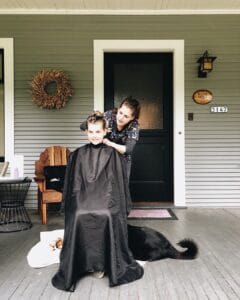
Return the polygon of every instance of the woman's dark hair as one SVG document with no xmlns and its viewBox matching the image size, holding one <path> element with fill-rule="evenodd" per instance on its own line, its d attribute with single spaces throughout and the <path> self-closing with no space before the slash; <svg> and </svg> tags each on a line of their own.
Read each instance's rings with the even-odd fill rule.
<svg viewBox="0 0 240 300">
<path fill-rule="evenodd" d="M 121 103 L 119 107 L 123 107 L 121 106 L 125 105 L 131 109 L 132 110 L 132 114 L 136 120 L 137 118 L 138 120 L 140 113 L 140 108 L 141 110 L 140 103 L 135 99 L 131 97 L 133 96 L 129 96 L 125 98 Z"/>
<path fill-rule="evenodd" d="M 100 111 L 96 111 L 94 112 L 90 115 L 88 117 L 86 121 L 86 129 L 88 129 L 88 125 L 89 123 L 94 124 L 99 121 L 102 122 L 103 128 L 104 129 L 106 129 L 106 122 L 104 118 L 103 113 L 99 112 Z"/>
</svg>

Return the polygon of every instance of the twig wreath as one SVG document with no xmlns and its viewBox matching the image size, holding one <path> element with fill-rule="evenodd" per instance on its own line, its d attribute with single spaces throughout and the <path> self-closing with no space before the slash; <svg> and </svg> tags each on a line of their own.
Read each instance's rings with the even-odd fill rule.
<svg viewBox="0 0 240 300">
<path fill-rule="evenodd" d="M 73 90 L 68 77 L 63 70 L 49 70 L 45 69 L 38 72 L 33 78 L 31 82 L 33 102 L 42 108 L 51 109 L 55 108 L 59 109 L 64 107 L 69 98 L 73 96 Z M 48 89 L 50 85 L 55 86 L 53 93 L 50 93 Z"/>
</svg>

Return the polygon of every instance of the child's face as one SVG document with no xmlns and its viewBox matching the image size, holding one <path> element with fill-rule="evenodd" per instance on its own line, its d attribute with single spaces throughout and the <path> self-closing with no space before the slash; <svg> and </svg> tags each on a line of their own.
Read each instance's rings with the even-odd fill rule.
<svg viewBox="0 0 240 300">
<path fill-rule="evenodd" d="M 107 130 L 105 129 L 103 129 L 103 125 L 102 122 L 97 122 L 95 123 L 88 123 L 88 127 L 87 131 L 88 139 L 92 144 L 96 145 L 102 143 L 103 139 L 106 134 Z"/>
</svg>

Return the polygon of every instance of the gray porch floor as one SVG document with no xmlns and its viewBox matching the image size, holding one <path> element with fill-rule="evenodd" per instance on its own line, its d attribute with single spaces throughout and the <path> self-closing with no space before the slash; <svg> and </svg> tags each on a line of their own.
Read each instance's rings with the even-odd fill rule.
<svg viewBox="0 0 240 300">
<path fill-rule="evenodd" d="M 173 244 L 186 237 L 192 238 L 198 243 L 200 250 L 199 258 L 192 261 L 184 261 L 167 259 L 146 264 L 144 277 L 138 281 L 118 287 L 108 288 L 108 278 L 98 279 L 88 276 L 80 280 L 74 293 L 70 293 L 57 290 L 51 284 L 51 278 L 59 266 L 55 265 L 40 269 L 33 269 L 28 266 L 26 256 L 30 248 L 39 241 L 39 232 L 63 228 L 63 217 L 50 215 L 47 226 L 41 225 L 38 215 L 31 213 L 31 218 L 34 224 L 33 229 L 15 233 L 0 233 L 0 299 L 79 299 L 83 300 L 94 299 L 104 300 L 109 299 L 133 300 L 138 299 L 145 300 L 164 299 L 240 299 L 240 208 L 222 209 L 211 209 L 189 208 L 173 210 L 180 220 L 131 221 L 132 224 L 146 225 L 160 231 L 168 237 Z"/>
</svg>

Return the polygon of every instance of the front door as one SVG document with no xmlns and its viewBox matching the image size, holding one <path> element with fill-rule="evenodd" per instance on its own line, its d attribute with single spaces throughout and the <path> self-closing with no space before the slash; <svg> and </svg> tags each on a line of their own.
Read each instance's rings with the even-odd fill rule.
<svg viewBox="0 0 240 300">
<path fill-rule="evenodd" d="M 173 117 L 173 74 L 173 53 L 104 53 L 104 88 L 105 110 L 111 109 L 114 107 L 118 107 L 122 99 L 130 95 L 141 103 L 141 113 L 139 121 L 140 125 L 140 138 L 134 150 L 130 184 L 131 197 L 134 202 L 173 202 Z"/>
</svg>

